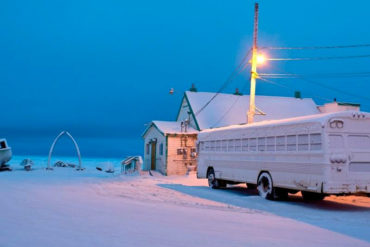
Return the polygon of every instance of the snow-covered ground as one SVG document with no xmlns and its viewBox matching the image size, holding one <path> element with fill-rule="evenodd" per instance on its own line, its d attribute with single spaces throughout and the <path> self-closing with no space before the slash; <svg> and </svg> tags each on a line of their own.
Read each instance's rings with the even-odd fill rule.
<svg viewBox="0 0 370 247">
<path fill-rule="evenodd" d="M 178 177 L 148 176 L 108 174 L 97 171 L 94 166 L 107 160 L 91 159 L 82 160 L 86 170 L 81 172 L 68 168 L 57 168 L 53 171 L 46 171 L 46 158 L 32 157 L 36 164 L 34 171 L 26 172 L 18 165 L 24 157 L 14 157 L 10 163 L 15 169 L 11 172 L 0 172 L 0 246 L 152 246 L 312 246 L 370 246 L 370 198 L 357 196 L 341 197 L 330 197 L 320 203 L 304 203 L 298 195 L 291 196 L 290 200 L 283 202 L 267 201 L 260 198 L 255 191 L 249 190 L 242 186 L 235 186 L 222 190 L 211 190 L 206 185 L 206 181 L 197 179 L 193 176 Z M 119 160 L 109 160 L 116 166 L 119 172 Z"/>
</svg>

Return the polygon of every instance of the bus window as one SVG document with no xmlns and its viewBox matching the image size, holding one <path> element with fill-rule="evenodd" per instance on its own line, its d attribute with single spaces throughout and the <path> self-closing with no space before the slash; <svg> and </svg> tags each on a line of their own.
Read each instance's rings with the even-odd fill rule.
<svg viewBox="0 0 370 247">
<path fill-rule="evenodd" d="M 206 141 L 204 142 L 205 146 L 205 151 L 210 151 L 210 142 L 208 141 Z"/>
<path fill-rule="evenodd" d="M 221 151 L 221 140 L 217 140 L 216 142 L 216 146 L 215 150 L 217 151 Z"/>
<path fill-rule="evenodd" d="M 265 151 L 265 137 L 261 137 L 259 138 L 258 139 L 258 151 Z"/>
<path fill-rule="evenodd" d="M 344 147 L 344 139 L 342 135 L 338 135 L 330 134 L 328 140 L 329 138 L 329 148 L 332 149 L 343 149 Z"/>
<path fill-rule="evenodd" d="M 241 150 L 241 139 L 236 139 L 235 142 L 235 150 L 236 152 L 240 152 Z"/>
<path fill-rule="evenodd" d="M 275 137 L 267 137 L 266 140 L 266 150 L 269 151 L 275 151 Z"/>
<path fill-rule="evenodd" d="M 286 151 L 286 140 L 285 136 L 277 136 L 276 139 L 276 151 Z"/>
<path fill-rule="evenodd" d="M 302 135 L 298 135 L 298 151 L 308 151 L 309 149 L 309 139 L 308 134 L 300 134 Z"/>
<path fill-rule="evenodd" d="M 222 152 L 227 152 L 227 140 L 222 140 L 222 144 L 221 142 L 222 148 L 221 146 Z"/>
<path fill-rule="evenodd" d="M 248 151 L 248 139 L 242 139 L 242 151 Z"/>
<path fill-rule="evenodd" d="M 319 134 L 310 134 L 310 150 L 314 151 L 321 150 L 322 147 L 321 134 L 317 133 Z"/>
<path fill-rule="evenodd" d="M 369 136 L 365 135 L 349 135 L 348 138 L 348 145 L 350 148 L 359 149 L 370 149 L 370 140 Z"/>
<path fill-rule="evenodd" d="M 249 141 L 249 151 L 257 151 L 256 146 L 257 148 L 257 142 L 256 138 L 250 138 Z"/>
<path fill-rule="evenodd" d="M 288 135 L 287 138 L 287 151 L 296 151 L 297 141 L 296 135 Z"/>
<path fill-rule="evenodd" d="M 210 151 L 215 151 L 215 141 L 211 141 L 210 146 Z"/>
<path fill-rule="evenodd" d="M 228 152 L 234 152 L 235 150 L 234 140 L 228 140 Z"/>
</svg>

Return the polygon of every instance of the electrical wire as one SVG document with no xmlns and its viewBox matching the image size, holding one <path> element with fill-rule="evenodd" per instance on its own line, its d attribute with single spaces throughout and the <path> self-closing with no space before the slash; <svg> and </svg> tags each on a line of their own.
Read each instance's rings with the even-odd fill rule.
<svg viewBox="0 0 370 247">
<path fill-rule="evenodd" d="M 222 121 L 235 105 L 239 100 L 241 97 L 242 99 L 242 95 L 238 95 L 240 96 L 237 96 L 235 100 L 231 105 L 227 111 L 221 116 L 221 118 L 216 121 L 211 127 L 212 128 L 216 127 L 216 125 L 220 124 L 218 123 Z M 246 89 L 249 84 L 249 83 L 250 78 L 249 81 L 248 79 L 241 90 L 241 93 L 243 93 Z"/>
<path fill-rule="evenodd" d="M 370 72 L 351 72 L 349 73 L 327 73 L 307 74 L 295 74 L 279 73 L 275 73 L 271 74 L 267 73 L 259 73 L 259 75 L 265 78 L 288 78 L 286 79 L 293 78 L 305 78 L 310 77 L 331 78 L 335 78 L 362 77 L 370 77 Z"/>
<path fill-rule="evenodd" d="M 355 44 L 353 45 L 345 45 L 327 46 L 316 46 L 298 47 L 260 47 L 260 49 L 281 50 L 293 50 L 316 49 L 325 49 L 350 48 L 357 48 L 370 47 L 370 44 Z"/>
<path fill-rule="evenodd" d="M 265 60 L 272 61 L 303 61 L 320 60 L 328 60 L 343 59 L 347 59 L 362 58 L 366 58 L 370 57 L 370 54 L 366 54 L 364 55 L 344 56 L 325 57 L 315 57 L 297 58 L 268 58 Z"/>
<path fill-rule="evenodd" d="M 265 82 L 278 86 L 282 88 L 283 88 L 293 91 L 292 88 L 282 84 L 269 80 L 263 77 L 260 76 L 256 79 L 259 79 Z"/>
<path fill-rule="evenodd" d="M 311 84 L 317 85 L 330 90 L 335 91 L 344 95 L 345 95 L 362 99 L 369 101 L 370 101 L 370 97 L 368 97 L 361 95 L 356 94 L 341 90 L 340 89 L 328 86 L 322 83 L 316 82 L 318 81 L 312 81 L 311 79 L 301 78 L 297 78 Z"/>
<path fill-rule="evenodd" d="M 271 84 L 287 89 L 290 91 L 295 91 L 290 87 L 280 83 L 278 83 L 274 81 L 269 80 L 263 77 L 258 77 L 258 79 Z M 317 96 L 310 96 L 310 98 L 315 98 L 327 101 L 330 101 L 331 99 L 323 97 Z"/>
<path fill-rule="evenodd" d="M 310 80 L 303 78 L 297 78 L 311 84 L 317 85 L 324 88 L 334 91 L 335 91 L 344 95 L 345 95 L 358 98 L 364 99 L 370 101 L 370 98 L 365 96 L 360 95 L 351 93 L 346 91 L 341 90 L 337 88 L 335 88 L 325 85 L 325 84 Z M 266 79 L 262 77 L 259 78 L 259 79 L 270 82 L 272 81 Z M 275 82 L 273 82 L 273 83 L 277 83 Z"/>
<path fill-rule="evenodd" d="M 370 72 L 360 72 L 356 73 L 338 73 L 316 74 L 307 75 L 301 74 L 266 74 L 260 73 L 258 79 L 259 79 L 283 88 L 291 90 L 291 88 L 283 84 L 278 83 L 267 79 L 264 77 L 271 78 L 286 78 L 284 79 L 296 78 L 322 87 L 346 95 L 353 97 L 365 99 L 370 101 L 369 97 L 359 95 L 340 90 L 341 89 L 333 88 L 321 83 L 306 79 L 308 77 L 368 77 L 370 76 Z M 250 64 L 244 64 L 253 49 L 249 49 L 239 65 L 238 65 L 216 93 L 195 113 L 195 116 L 199 115 L 229 84 L 238 74 L 246 68 Z M 269 61 L 305 61 L 324 60 L 347 59 L 362 58 L 366 58 L 370 57 L 370 54 L 365 54 L 363 55 L 340 56 L 326 57 L 312 57 L 290 58 L 272 58 L 266 59 Z M 354 45 L 326 46 L 291 47 L 260 47 L 260 49 L 281 50 L 288 50 L 321 49 L 326 49 L 359 48 L 370 47 L 370 44 L 358 44 Z M 216 123 L 211 127 L 213 127 L 223 120 L 224 118 L 231 110 L 241 97 L 237 97 L 236 99 L 230 107 Z M 329 99 L 315 96 L 314 98 L 320 98 L 325 100 Z M 248 85 L 246 83 L 245 87 Z"/>
<path fill-rule="evenodd" d="M 249 56 L 252 50 L 253 49 L 249 49 L 245 56 L 244 56 L 242 60 L 239 64 L 230 75 L 220 88 L 211 98 L 211 99 L 206 102 L 195 114 L 195 116 L 197 116 L 214 100 L 227 86 L 239 73 L 245 69 L 247 64 L 245 64 L 245 63 Z M 242 68 L 242 70 L 239 69 Z"/>
</svg>

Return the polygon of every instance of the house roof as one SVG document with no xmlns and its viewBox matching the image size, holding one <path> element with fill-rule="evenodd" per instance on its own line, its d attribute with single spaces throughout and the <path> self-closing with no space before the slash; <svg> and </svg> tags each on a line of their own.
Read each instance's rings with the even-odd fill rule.
<svg viewBox="0 0 370 247">
<path fill-rule="evenodd" d="M 216 93 L 202 92 L 193 92 L 187 91 L 184 96 L 188 101 L 200 130 L 237 124 L 241 124 L 246 122 L 246 115 L 249 109 L 249 95 L 236 95 L 219 93 L 202 111 L 198 112 Z M 291 97 L 263 96 L 256 95 L 255 99 L 257 108 L 267 115 L 255 115 L 255 122 L 282 119 L 316 114 L 320 113 L 317 106 L 311 98 L 305 98 L 303 99 Z"/>
<path fill-rule="evenodd" d="M 146 136 L 145 135 L 151 127 L 155 127 L 160 133 L 164 135 L 171 134 L 196 134 L 199 132 L 188 125 L 187 132 L 185 132 L 181 131 L 181 124 L 180 122 L 172 121 L 152 121 L 148 126 L 144 132 L 142 136 Z"/>
</svg>

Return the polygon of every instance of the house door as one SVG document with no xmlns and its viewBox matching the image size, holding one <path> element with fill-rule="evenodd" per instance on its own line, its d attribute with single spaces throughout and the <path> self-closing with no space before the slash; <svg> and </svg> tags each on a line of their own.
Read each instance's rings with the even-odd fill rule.
<svg viewBox="0 0 370 247">
<path fill-rule="evenodd" d="M 155 170 L 156 168 L 156 143 L 158 142 L 154 141 L 152 142 L 151 143 L 151 170 Z"/>
</svg>

